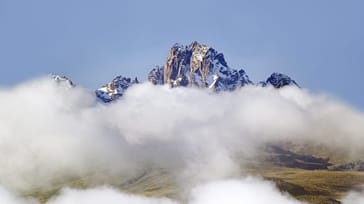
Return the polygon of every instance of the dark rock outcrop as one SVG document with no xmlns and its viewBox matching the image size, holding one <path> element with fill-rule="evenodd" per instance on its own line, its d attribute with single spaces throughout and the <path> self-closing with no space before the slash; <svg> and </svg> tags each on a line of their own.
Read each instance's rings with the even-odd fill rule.
<svg viewBox="0 0 364 204">
<path fill-rule="evenodd" d="M 268 79 L 264 82 L 260 82 L 257 84 L 263 87 L 270 86 L 272 86 L 276 88 L 281 88 L 285 86 L 295 86 L 299 87 L 297 83 L 292 79 L 288 76 L 280 73 L 273 73 L 272 75 L 268 77 Z"/>
</svg>

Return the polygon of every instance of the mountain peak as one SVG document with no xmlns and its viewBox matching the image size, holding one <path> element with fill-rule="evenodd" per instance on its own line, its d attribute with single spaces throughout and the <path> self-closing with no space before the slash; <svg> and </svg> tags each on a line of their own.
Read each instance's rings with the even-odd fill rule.
<svg viewBox="0 0 364 204">
<path fill-rule="evenodd" d="M 63 75 L 60 75 L 50 74 L 50 77 L 58 84 L 63 85 L 70 88 L 75 86 L 73 82 L 67 77 Z"/>
<path fill-rule="evenodd" d="M 223 54 L 218 52 L 214 49 L 206 45 L 193 41 L 188 47 L 177 43 L 173 45 L 169 52 L 167 59 L 163 67 L 154 68 L 148 75 L 148 80 L 154 84 L 167 84 L 173 87 L 180 86 L 190 86 L 213 89 L 217 91 L 232 90 L 245 85 L 252 84 L 244 70 L 236 70 L 229 67 L 226 62 Z"/>
<path fill-rule="evenodd" d="M 276 73 L 272 73 L 265 82 L 261 82 L 260 85 L 262 85 L 264 87 L 270 85 L 276 88 L 281 88 L 285 86 L 290 86 L 292 85 L 298 87 L 300 86 L 292 79 L 290 77 L 286 75 L 281 73 L 275 72 Z"/>
<path fill-rule="evenodd" d="M 202 44 L 196 41 L 193 41 L 187 46 L 177 43 L 174 44 L 170 49 L 166 60 L 163 66 L 157 66 L 148 73 L 147 80 L 155 85 L 168 85 L 172 87 L 177 87 L 181 86 L 186 87 L 194 87 L 211 89 L 218 92 L 221 91 L 232 91 L 247 85 L 253 85 L 253 83 L 243 69 L 234 69 L 228 66 L 228 64 L 225 59 L 224 54 L 207 45 Z M 121 76 L 118 76 L 110 82 L 95 91 L 98 98 L 105 102 L 110 102 L 122 96 L 124 93 L 131 85 L 139 83 L 137 78 L 133 79 Z M 267 80 L 257 84 L 263 87 L 270 85 L 276 88 L 280 88 L 285 86 L 292 85 L 299 87 L 296 82 L 286 75 L 279 73 L 273 73 Z"/>
<path fill-rule="evenodd" d="M 196 41 L 194 41 L 187 47 L 191 50 L 208 50 L 210 47 L 204 44 L 202 44 Z"/>
<path fill-rule="evenodd" d="M 135 77 L 134 81 L 130 78 L 124 77 L 120 75 L 116 77 L 111 81 L 95 91 L 97 97 L 103 101 L 104 102 L 110 102 L 120 97 L 124 94 L 125 90 L 129 88 L 131 85 L 139 83 L 139 80 Z"/>
</svg>

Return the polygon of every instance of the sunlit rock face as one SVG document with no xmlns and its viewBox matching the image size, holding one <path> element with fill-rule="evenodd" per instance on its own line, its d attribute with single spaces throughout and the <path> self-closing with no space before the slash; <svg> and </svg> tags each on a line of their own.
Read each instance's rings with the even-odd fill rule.
<svg viewBox="0 0 364 204">
<path fill-rule="evenodd" d="M 147 80 L 153 84 L 156 85 L 163 85 L 164 83 L 164 67 L 157 66 L 151 70 L 148 75 Z"/>
</svg>

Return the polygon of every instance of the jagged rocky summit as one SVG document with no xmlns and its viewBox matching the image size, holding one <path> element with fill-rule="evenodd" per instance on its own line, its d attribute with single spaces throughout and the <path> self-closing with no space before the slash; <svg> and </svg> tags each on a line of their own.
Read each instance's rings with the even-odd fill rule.
<svg viewBox="0 0 364 204">
<path fill-rule="evenodd" d="M 243 69 L 238 70 L 230 68 L 226 62 L 223 54 L 218 52 L 214 49 L 205 45 L 199 43 L 195 41 L 188 46 L 184 46 L 176 43 L 170 50 L 167 60 L 163 66 L 154 68 L 148 75 L 148 81 L 149 81 L 156 85 L 167 84 L 173 87 L 184 86 L 207 88 L 217 91 L 230 91 L 246 85 L 253 84 Z"/>
<path fill-rule="evenodd" d="M 168 85 L 172 87 L 194 87 L 210 89 L 217 92 L 224 91 L 232 91 L 248 85 L 254 85 L 264 87 L 268 87 L 281 88 L 285 86 L 294 86 L 299 87 L 297 83 L 288 76 L 280 73 L 274 73 L 269 76 L 266 81 L 262 81 L 256 84 L 251 81 L 246 73 L 243 69 L 234 69 L 228 66 L 223 54 L 217 51 L 213 48 L 194 41 L 190 45 L 186 46 L 179 44 L 173 45 L 169 52 L 167 59 L 163 66 L 157 66 L 148 73 L 147 80 L 155 85 Z M 117 76 L 110 82 L 95 91 L 97 98 L 106 103 L 113 101 L 122 96 L 129 87 L 140 82 L 136 78 L 133 80 L 127 77 Z M 61 76 L 53 75 L 52 77 L 59 83 L 65 83 L 72 87 L 75 85 L 66 76 Z"/>
<path fill-rule="evenodd" d="M 299 86 L 296 82 L 286 75 L 279 73 L 274 73 L 265 81 L 260 82 L 257 84 L 263 87 L 270 86 L 272 86 L 276 88 L 280 88 L 286 86 L 291 86 L 291 85 L 299 87 Z"/>
<path fill-rule="evenodd" d="M 127 88 L 132 85 L 135 84 L 139 83 L 138 79 L 136 78 L 132 81 L 131 78 L 124 77 L 122 76 L 118 76 L 115 78 L 110 82 L 95 91 L 96 96 L 104 102 L 110 102 L 122 96 Z"/>
<path fill-rule="evenodd" d="M 180 86 L 187 86 L 213 89 L 216 91 L 231 91 L 246 85 L 253 85 L 253 83 L 243 69 L 238 70 L 229 67 L 225 59 L 223 54 L 208 46 L 199 43 L 195 41 L 188 46 L 184 46 L 180 44 L 175 44 L 170 50 L 167 60 L 163 66 L 158 66 L 151 70 L 148 75 L 148 81 L 156 85 L 160 85 L 167 84 L 173 87 Z M 262 87 L 271 86 L 278 88 L 291 85 L 299 87 L 296 82 L 286 75 L 279 73 L 274 73 L 265 81 L 259 82 L 257 85 Z"/>
</svg>

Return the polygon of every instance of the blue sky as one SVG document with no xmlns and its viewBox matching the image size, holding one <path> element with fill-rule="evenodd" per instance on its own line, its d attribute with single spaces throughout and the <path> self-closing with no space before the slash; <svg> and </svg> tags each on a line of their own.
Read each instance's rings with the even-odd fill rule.
<svg viewBox="0 0 364 204">
<path fill-rule="evenodd" d="M 229 65 L 234 68 L 244 68 L 253 81 L 261 81 L 273 72 L 280 72 L 288 74 L 302 86 L 315 91 L 328 93 L 364 111 L 364 86 L 362 82 L 364 75 L 364 1 L 356 0 L 313 0 L 239 1 L 191 0 L 179 1 L 165 0 L 143 1 L 139 0 L 127 1 L 107 0 L 103 1 L 85 0 L 34 0 L 30 1 L 8 0 L 0 0 L 0 86 L 9 86 L 39 76 L 50 73 L 66 74 L 76 83 L 93 89 L 103 85 L 117 75 L 137 76 L 144 81 L 148 71 L 156 65 L 163 65 L 170 47 L 176 42 L 187 44 L 194 40 L 210 45 L 224 54 Z"/>
</svg>

